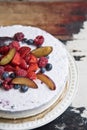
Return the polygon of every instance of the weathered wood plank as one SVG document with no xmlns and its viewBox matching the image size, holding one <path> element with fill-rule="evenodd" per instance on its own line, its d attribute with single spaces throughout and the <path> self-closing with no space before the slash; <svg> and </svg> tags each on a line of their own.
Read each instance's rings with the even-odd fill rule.
<svg viewBox="0 0 87 130">
<path fill-rule="evenodd" d="M 69 35 L 71 39 L 72 34 L 75 33 L 79 32 L 79 30 L 81 27 L 83 23 L 87 18 L 87 2 L 0 2 L 0 23 L 1 27 L 3 24 L 4 26 L 9 25 L 20 24 L 25 25 L 36 26 L 46 30 L 47 31 L 55 36 L 63 38 L 69 37 Z"/>
</svg>

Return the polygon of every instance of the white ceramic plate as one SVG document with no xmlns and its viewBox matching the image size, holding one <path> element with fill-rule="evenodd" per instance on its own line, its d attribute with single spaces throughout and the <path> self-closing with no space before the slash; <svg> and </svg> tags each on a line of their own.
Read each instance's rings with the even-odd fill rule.
<svg viewBox="0 0 87 130">
<path fill-rule="evenodd" d="M 67 51 L 70 65 L 70 70 L 69 83 L 69 87 L 68 87 L 66 96 L 61 101 L 52 111 L 48 112 L 48 114 L 46 114 L 43 118 L 33 121 L 32 121 L 21 123 L 14 124 L 10 123 L 0 123 L 0 130 L 2 129 L 5 130 L 28 130 L 32 129 L 37 128 L 46 124 L 47 124 L 55 119 L 59 116 L 68 108 L 72 101 L 77 91 L 78 86 L 77 85 L 77 71 L 76 66 L 74 60 L 71 55 L 70 55 Z"/>
</svg>

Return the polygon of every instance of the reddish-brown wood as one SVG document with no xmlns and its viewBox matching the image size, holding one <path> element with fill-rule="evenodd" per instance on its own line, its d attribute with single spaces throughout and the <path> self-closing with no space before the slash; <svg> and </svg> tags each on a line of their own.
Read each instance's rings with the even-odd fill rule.
<svg viewBox="0 0 87 130">
<path fill-rule="evenodd" d="M 41 28 L 47 31 L 57 37 L 63 40 L 71 39 L 73 33 L 78 33 L 80 29 L 81 28 L 84 21 L 87 20 L 87 2 L 19 2 L 15 1 L 17 2 L 0 2 L 0 23 L 1 27 L 3 24 L 4 26 L 9 25 L 20 24 L 25 25 L 36 26 Z"/>
</svg>

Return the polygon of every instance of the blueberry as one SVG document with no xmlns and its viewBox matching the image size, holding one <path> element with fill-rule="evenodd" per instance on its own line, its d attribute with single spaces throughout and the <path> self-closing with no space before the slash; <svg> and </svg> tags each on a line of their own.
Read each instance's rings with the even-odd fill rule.
<svg viewBox="0 0 87 130">
<path fill-rule="evenodd" d="M 26 43 L 27 42 L 27 38 L 24 38 L 22 41 L 22 43 Z"/>
<path fill-rule="evenodd" d="M 24 85 L 22 86 L 21 87 L 21 92 L 26 92 L 27 91 L 29 87 L 25 85 Z"/>
<path fill-rule="evenodd" d="M 12 73 L 8 76 L 11 78 L 15 78 L 16 76 L 16 74 L 14 73 Z"/>
<path fill-rule="evenodd" d="M 48 63 L 46 66 L 46 70 L 49 71 L 52 69 L 52 64 Z"/>
<path fill-rule="evenodd" d="M 9 77 L 9 73 L 8 72 L 4 72 L 2 75 L 2 78 L 5 79 Z"/>
<path fill-rule="evenodd" d="M 35 42 L 31 39 L 30 39 L 25 42 L 29 45 L 33 45 L 34 43 Z"/>
<path fill-rule="evenodd" d="M 46 69 L 47 68 L 42 67 L 40 71 L 41 73 L 45 73 Z"/>
<path fill-rule="evenodd" d="M 16 84 L 14 85 L 14 89 L 19 89 L 21 86 L 22 85 Z"/>
</svg>

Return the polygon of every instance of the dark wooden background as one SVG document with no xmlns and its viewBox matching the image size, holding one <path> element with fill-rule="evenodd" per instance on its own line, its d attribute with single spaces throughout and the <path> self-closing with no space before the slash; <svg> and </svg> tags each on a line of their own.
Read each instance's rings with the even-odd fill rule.
<svg viewBox="0 0 87 130">
<path fill-rule="evenodd" d="M 11 25 L 18 24 L 35 26 L 40 27 L 40 28 L 45 30 L 52 34 L 56 37 L 62 40 L 68 40 L 72 39 L 72 34 L 74 33 L 78 33 L 80 29 L 81 28 L 84 21 L 87 20 L 87 3 L 86 1 L 72 2 L 37 2 L 17 1 L 13 1 L 9 2 L 3 1 L 5 2 L 0 2 L 0 23 L 1 27 L 2 25 L 6 26 L 7 25 Z"/>
</svg>

